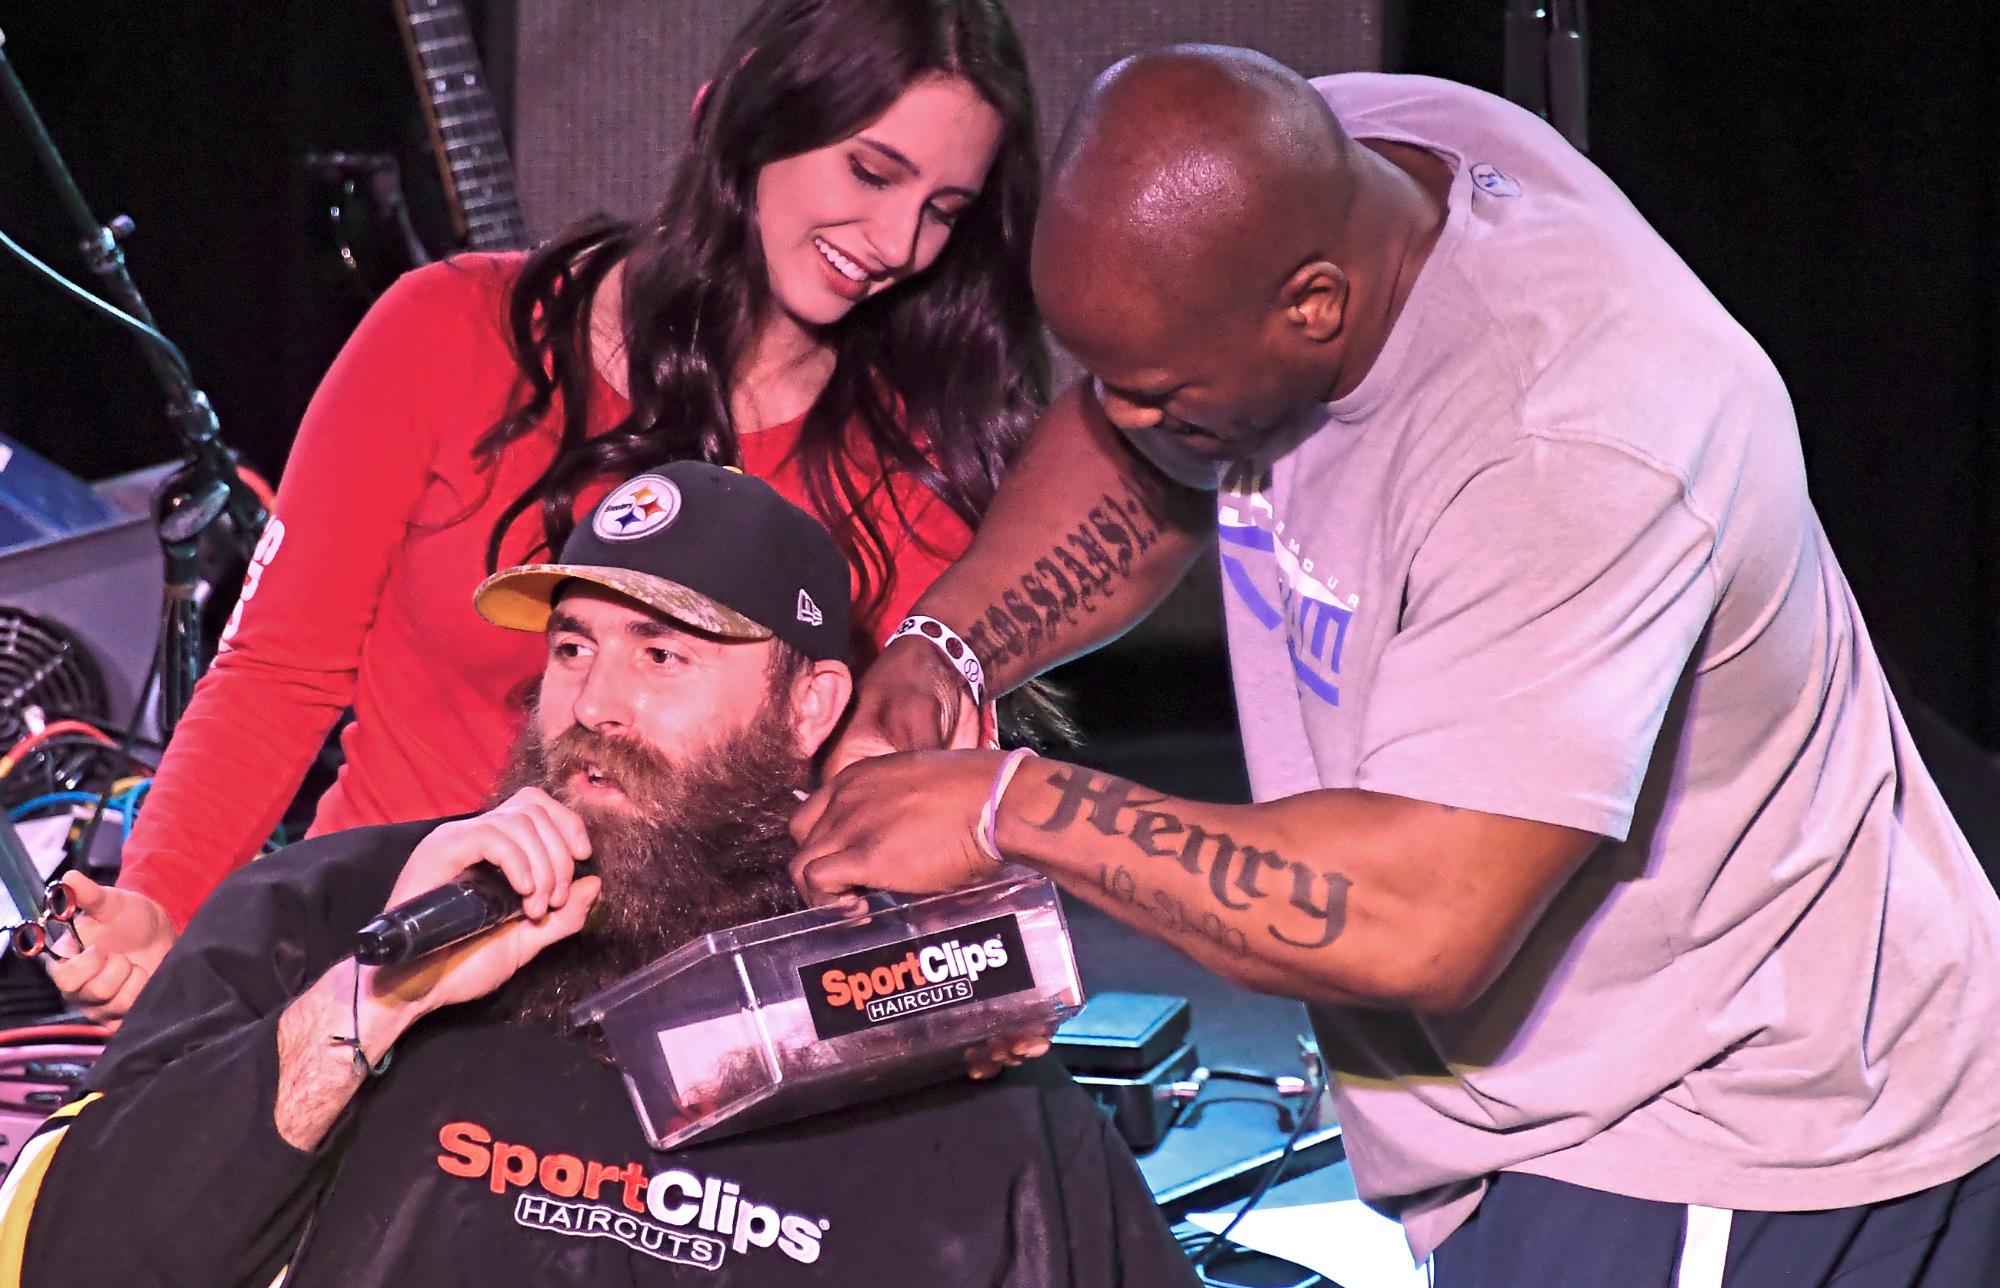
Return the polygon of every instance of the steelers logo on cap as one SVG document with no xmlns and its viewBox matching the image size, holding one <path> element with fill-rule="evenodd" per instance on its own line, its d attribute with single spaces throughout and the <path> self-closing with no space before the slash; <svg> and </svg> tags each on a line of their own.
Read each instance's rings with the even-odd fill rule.
<svg viewBox="0 0 2000 1288">
<path fill-rule="evenodd" d="M 681 509 L 681 493 L 673 482 L 659 474 L 644 474 L 627 481 L 608 495 L 596 510 L 592 526 L 596 535 L 607 540 L 632 540 L 657 532 L 673 522 Z"/>
</svg>

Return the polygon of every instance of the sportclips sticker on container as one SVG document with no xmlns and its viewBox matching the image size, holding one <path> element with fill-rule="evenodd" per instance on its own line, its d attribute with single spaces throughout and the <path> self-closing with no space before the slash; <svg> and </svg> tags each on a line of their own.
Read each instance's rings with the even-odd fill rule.
<svg viewBox="0 0 2000 1288">
<path fill-rule="evenodd" d="M 1004 996 L 1032 988 L 1034 983 L 1016 917 L 1010 914 L 799 967 L 815 1031 L 822 1040 L 864 1030 L 916 1014 Z"/>
</svg>

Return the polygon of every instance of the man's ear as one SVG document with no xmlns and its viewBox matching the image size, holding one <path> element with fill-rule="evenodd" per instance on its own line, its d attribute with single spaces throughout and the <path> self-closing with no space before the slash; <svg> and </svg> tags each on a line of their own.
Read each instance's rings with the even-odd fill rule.
<svg viewBox="0 0 2000 1288">
<path fill-rule="evenodd" d="M 1338 265 L 1326 260 L 1313 260 L 1295 269 L 1282 286 L 1279 303 L 1287 322 L 1298 330 L 1302 337 L 1314 343 L 1323 343 L 1337 337 L 1343 328 L 1350 289 L 1349 278 Z"/>
<path fill-rule="evenodd" d="M 809 669 L 793 682 L 794 730 L 800 748 L 808 757 L 815 756 L 837 726 L 845 713 L 853 691 L 853 677 L 846 663 L 828 660 L 813 662 Z"/>
</svg>

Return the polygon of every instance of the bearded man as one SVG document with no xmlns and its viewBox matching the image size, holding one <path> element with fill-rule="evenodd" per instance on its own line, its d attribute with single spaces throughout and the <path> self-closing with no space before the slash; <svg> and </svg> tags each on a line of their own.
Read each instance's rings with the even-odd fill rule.
<svg viewBox="0 0 2000 1288">
<path fill-rule="evenodd" d="M 494 808 L 475 817 L 361 829 L 319 837 L 241 870 L 216 892 L 161 967 L 93 1074 L 87 1094 L 28 1143 L 0 1198 L 0 1281 L 40 1284 L 362 1285 L 383 1284 L 1194 1284 L 1123 1145 L 1058 1068 L 1036 1061 L 991 1084 L 956 1084 L 666 1155 L 650 1150 L 618 1071 L 564 1024 L 574 1003 L 699 934 L 796 908 L 786 822 L 849 698 L 849 572 L 827 532 L 761 481 L 700 463 L 677 463 L 615 488 L 551 564 L 504 571 L 479 588 L 479 610 L 499 627 L 545 631 L 550 649 L 537 701 Z M 380 911 L 450 881 L 481 861 L 498 868 L 523 901 L 521 918 L 397 967 L 366 967 L 349 957 L 358 929 Z"/>
</svg>

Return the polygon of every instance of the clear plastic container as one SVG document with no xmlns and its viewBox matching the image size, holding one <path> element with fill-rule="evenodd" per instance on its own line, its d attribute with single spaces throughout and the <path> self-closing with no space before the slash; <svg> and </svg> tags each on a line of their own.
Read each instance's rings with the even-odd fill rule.
<svg viewBox="0 0 2000 1288">
<path fill-rule="evenodd" d="M 1083 1004 L 1068 928 L 1053 883 L 1028 869 L 1009 866 L 993 883 L 915 900 L 873 894 L 862 912 L 818 907 L 700 937 L 575 1007 L 572 1022 L 597 1028 L 624 1078 L 647 1137 L 657 1150 L 815 1114 L 964 1073 L 966 1049 L 996 1036 L 1049 1032 Z"/>
</svg>

